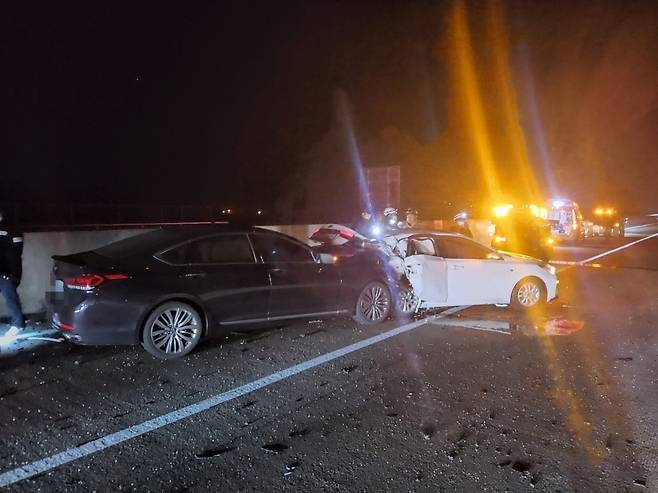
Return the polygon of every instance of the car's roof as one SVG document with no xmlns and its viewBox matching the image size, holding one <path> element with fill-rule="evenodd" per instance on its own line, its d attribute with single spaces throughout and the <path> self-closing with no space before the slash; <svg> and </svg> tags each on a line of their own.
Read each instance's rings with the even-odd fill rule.
<svg viewBox="0 0 658 493">
<path fill-rule="evenodd" d="M 185 238 L 203 235 L 207 234 L 231 232 L 242 233 L 246 233 L 260 231 L 272 231 L 267 229 L 248 224 L 236 223 L 210 223 L 206 224 L 201 224 L 177 225 L 167 226 L 157 229 L 172 238 L 176 237 Z"/>
<path fill-rule="evenodd" d="M 225 233 L 245 233 L 265 232 L 271 234 L 284 236 L 294 241 L 299 241 L 294 238 L 275 231 L 250 225 L 238 224 L 194 224 L 192 225 L 176 225 L 162 227 L 118 241 L 97 249 L 93 251 L 102 256 L 116 258 L 144 254 L 150 255 L 178 244 L 204 236 Z"/>
</svg>

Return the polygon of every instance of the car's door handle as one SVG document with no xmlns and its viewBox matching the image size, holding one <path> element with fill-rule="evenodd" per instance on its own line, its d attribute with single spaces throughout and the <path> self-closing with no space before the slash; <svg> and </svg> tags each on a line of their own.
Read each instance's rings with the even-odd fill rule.
<svg viewBox="0 0 658 493">
<path fill-rule="evenodd" d="M 452 268 L 454 270 L 463 270 L 464 268 L 464 266 L 460 265 L 453 265 Z"/>
<path fill-rule="evenodd" d="M 193 273 L 188 273 L 184 274 L 184 277 L 189 278 L 199 278 L 206 277 L 207 275 L 207 273 L 203 272 L 191 272 Z"/>
<path fill-rule="evenodd" d="M 274 272 L 276 273 L 285 271 L 285 269 L 281 267 L 272 267 L 274 268 L 270 268 L 270 272 Z"/>
</svg>

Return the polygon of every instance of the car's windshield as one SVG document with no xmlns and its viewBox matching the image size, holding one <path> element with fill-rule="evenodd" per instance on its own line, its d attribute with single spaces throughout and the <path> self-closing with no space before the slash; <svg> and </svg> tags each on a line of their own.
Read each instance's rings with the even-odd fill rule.
<svg viewBox="0 0 658 493">
<path fill-rule="evenodd" d="M 495 252 L 476 242 L 465 238 L 450 236 L 439 236 L 437 239 L 439 254 L 442 258 L 465 259 L 491 259 Z"/>
</svg>

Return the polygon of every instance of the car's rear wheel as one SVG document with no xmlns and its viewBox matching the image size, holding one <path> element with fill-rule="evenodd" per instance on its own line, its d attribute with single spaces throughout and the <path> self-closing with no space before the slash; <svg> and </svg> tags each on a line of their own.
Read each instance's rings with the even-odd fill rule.
<svg viewBox="0 0 658 493">
<path fill-rule="evenodd" d="M 357 300 L 354 318 L 355 321 L 362 324 L 376 324 L 382 322 L 388 318 L 391 312 L 391 295 L 387 286 L 383 283 L 375 281 L 367 284 L 362 290 Z"/>
<path fill-rule="evenodd" d="M 173 359 L 183 357 L 192 351 L 198 344 L 201 338 L 203 327 L 202 317 L 197 310 L 188 304 L 180 301 L 172 301 L 163 304 L 154 309 L 145 322 L 143 329 L 142 345 L 150 353 L 159 359 Z"/>
<path fill-rule="evenodd" d="M 546 300 L 546 289 L 543 282 L 537 278 L 529 277 L 521 280 L 517 283 L 512 293 L 511 300 L 511 306 L 516 309 L 526 310 L 540 306 Z"/>
</svg>

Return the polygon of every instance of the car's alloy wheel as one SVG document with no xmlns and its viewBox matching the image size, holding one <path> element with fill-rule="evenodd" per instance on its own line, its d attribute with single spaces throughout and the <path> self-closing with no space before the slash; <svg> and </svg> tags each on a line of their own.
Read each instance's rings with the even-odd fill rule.
<svg viewBox="0 0 658 493">
<path fill-rule="evenodd" d="M 388 287 L 380 282 L 371 282 L 362 289 L 356 304 L 355 320 L 360 323 L 369 324 L 375 324 L 383 321 L 389 316 L 391 308 L 391 296 Z"/>
<path fill-rule="evenodd" d="M 520 281 L 514 289 L 512 303 L 515 307 L 525 309 L 536 307 L 543 301 L 544 295 L 543 285 L 537 280 L 531 278 Z"/>
<path fill-rule="evenodd" d="M 409 316 L 414 314 L 417 310 L 420 301 L 411 286 L 407 286 L 403 287 L 400 287 L 397 294 L 397 314 L 401 316 Z"/>
<path fill-rule="evenodd" d="M 145 349 L 157 357 L 164 359 L 172 359 L 186 355 L 196 347 L 201 337 L 203 324 L 199 313 L 188 304 L 180 302 L 168 302 L 155 309 L 148 318 L 144 326 L 143 343 Z"/>
</svg>

